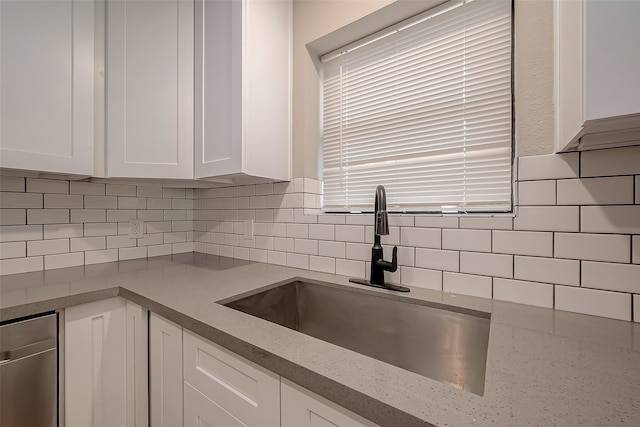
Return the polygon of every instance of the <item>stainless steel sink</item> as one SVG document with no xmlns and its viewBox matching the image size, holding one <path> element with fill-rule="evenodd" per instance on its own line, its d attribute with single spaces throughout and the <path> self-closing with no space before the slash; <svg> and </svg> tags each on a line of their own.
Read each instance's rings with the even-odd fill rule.
<svg viewBox="0 0 640 427">
<path fill-rule="evenodd" d="M 423 301 L 393 298 L 381 293 L 377 295 L 354 288 L 338 287 L 324 284 L 295 281 L 231 301 L 221 301 L 224 305 L 385 362 L 479 395 L 484 393 L 486 362 L 490 323 L 490 313 L 470 311 L 466 313 L 426 305 Z"/>
</svg>

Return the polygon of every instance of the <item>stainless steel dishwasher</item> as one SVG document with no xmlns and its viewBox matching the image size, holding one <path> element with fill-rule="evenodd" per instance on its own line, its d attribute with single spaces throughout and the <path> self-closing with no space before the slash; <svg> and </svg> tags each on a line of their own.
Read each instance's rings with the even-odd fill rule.
<svg viewBox="0 0 640 427">
<path fill-rule="evenodd" d="M 53 313 L 47 315 L 15 321 L 6 322 L 0 326 L 0 427 L 25 427 L 57 426 L 57 315 Z"/>
</svg>

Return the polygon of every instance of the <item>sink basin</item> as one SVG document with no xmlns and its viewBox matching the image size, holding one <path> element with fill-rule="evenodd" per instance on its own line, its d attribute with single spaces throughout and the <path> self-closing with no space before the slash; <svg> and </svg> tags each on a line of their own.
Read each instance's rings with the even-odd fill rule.
<svg viewBox="0 0 640 427">
<path fill-rule="evenodd" d="M 425 305 L 429 303 L 416 300 L 390 298 L 387 294 L 366 292 L 357 289 L 303 281 L 295 281 L 231 301 L 223 301 L 224 305 L 407 370 L 479 395 L 483 396 L 490 323 L 490 313 L 471 311 L 463 313 L 461 309 L 453 307 L 456 311 Z"/>
</svg>

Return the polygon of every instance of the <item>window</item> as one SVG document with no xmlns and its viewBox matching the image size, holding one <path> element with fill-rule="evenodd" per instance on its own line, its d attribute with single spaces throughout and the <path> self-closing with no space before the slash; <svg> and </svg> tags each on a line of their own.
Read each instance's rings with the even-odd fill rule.
<svg viewBox="0 0 640 427">
<path fill-rule="evenodd" d="M 353 212 L 371 209 L 376 185 L 382 184 L 387 188 L 388 211 L 476 212 L 480 211 L 503 212 L 511 210 L 512 190 L 512 5 L 511 0 L 457 0 L 443 5 L 321 57 L 323 80 L 323 207 L 325 211 Z"/>
</svg>

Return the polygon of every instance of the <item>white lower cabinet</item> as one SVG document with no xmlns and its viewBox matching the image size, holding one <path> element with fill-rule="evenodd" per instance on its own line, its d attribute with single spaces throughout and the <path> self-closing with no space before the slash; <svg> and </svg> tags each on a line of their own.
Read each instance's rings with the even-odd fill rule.
<svg viewBox="0 0 640 427">
<path fill-rule="evenodd" d="M 280 377 L 265 369 L 185 330 L 184 335 L 184 385 L 185 411 L 184 416 L 185 426 L 199 426 L 199 419 L 209 423 L 208 419 L 217 420 L 217 425 L 230 426 L 280 427 Z"/>
<path fill-rule="evenodd" d="M 149 329 L 150 339 L 150 350 L 149 364 L 151 419 L 150 426 L 155 427 L 177 427 L 182 426 L 183 414 L 183 396 L 182 392 L 183 370 L 182 352 L 183 346 L 182 340 L 183 336 L 181 327 L 151 312 Z"/>
<path fill-rule="evenodd" d="M 112 298 L 67 308 L 65 314 L 65 420 L 67 426 L 114 426 L 141 427 L 147 424 L 146 379 L 146 312 L 140 307 L 121 298 Z"/>
<path fill-rule="evenodd" d="M 329 427 L 333 426 L 344 427 L 372 427 L 377 425 L 344 408 L 317 395 L 283 378 L 281 386 L 281 407 L 282 427 Z"/>
</svg>

